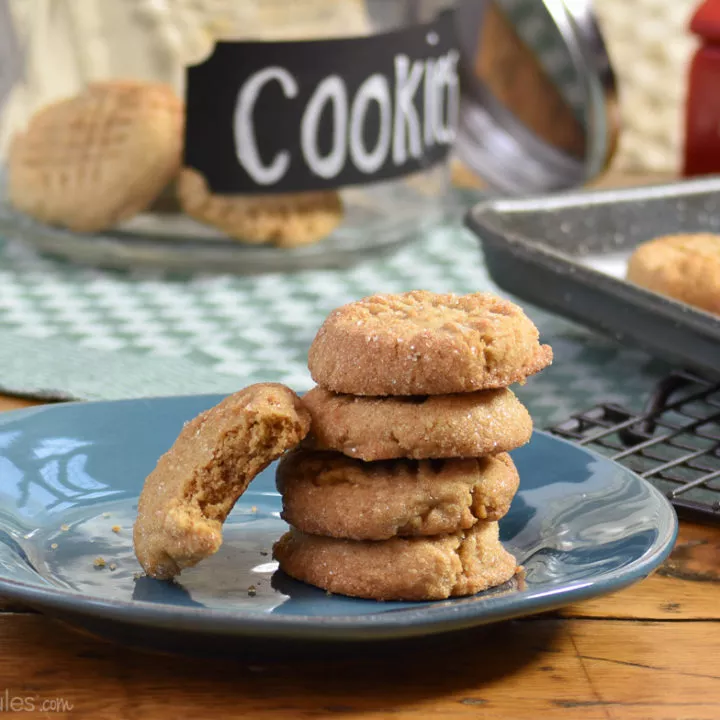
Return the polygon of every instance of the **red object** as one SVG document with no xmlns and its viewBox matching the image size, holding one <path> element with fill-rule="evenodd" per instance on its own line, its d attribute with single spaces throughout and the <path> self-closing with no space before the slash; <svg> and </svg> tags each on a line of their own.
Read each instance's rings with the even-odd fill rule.
<svg viewBox="0 0 720 720">
<path fill-rule="evenodd" d="M 695 13 L 691 21 L 690 30 L 701 38 L 702 44 L 695 54 L 691 65 L 686 110 L 685 156 L 683 174 L 687 176 L 713 174 L 720 173 L 720 0 L 705 0 Z"/>
</svg>

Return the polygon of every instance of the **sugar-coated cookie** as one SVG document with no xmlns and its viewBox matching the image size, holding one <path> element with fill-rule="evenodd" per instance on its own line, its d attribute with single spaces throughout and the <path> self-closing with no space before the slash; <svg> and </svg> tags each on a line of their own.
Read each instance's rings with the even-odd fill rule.
<svg viewBox="0 0 720 720">
<path fill-rule="evenodd" d="M 519 485 L 518 473 L 509 455 L 505 454 L 478 459 L 417 460 L 394 460 L 368 463 L 337 453 L 297 449 L 285 455 L 279 463 L 276 477 L 278 489 L 283 499 L 283 519 L 305 533 L 358 540 L 383 540 L 398 536 L 428 536 L 452 533 L 470 528 L 479 521 L 498 520 L 506 514 Z"/>
<path fill-rule="evenodd" d="M 272 244 L 288 248 L 315 243 L 327 236 L 340 224 L 343 216 L 343 209 L 339 193 L 335 191 L 317 191 L 301 193 L 270 195 L 224 195 L 212 193 L 204 177 L 198 172 L 190 168 L 183 168 L 178 185 L 178 197 L 184 212 L 197 220 L 220 229 L 228 235 L 240 241 L 252 244 Z"/>
<path fill-rule="evenodd" d="M 720 314 L 720 235 L 707 233 L 664 236 L 640 245 L 634 252 L 629 261 L 627 276 L 630 281 L 648 289 L 715 314 Z"/>
<path fill-rule="evenodd" d="M 477 293 L 466 295 L 436 294 L 424 290 L 393 295 L 375 295 L 344 306 L 332 312 L 319 330 L 309 351 L 309 368 L 316 383 L 334 392 L 361 395 L 429 395 L 459 393 L 506 386 L 526 379 L 552 362 L 551 347 L 539 344 L 537 328 L 518 306 L 489 293 Z"/>
<path fill-rule="evenodd" d="M 154 578 L 168 579 L 216 552 L 222 543 L 222 525 L 230 511 L 253 477 L 284 452 L 298 444 L 310 429 L 310 418 L 297 396 L 283 385 L 269 383 L 253 385 L 230 396 L 213 408 L 201 414 L 185 425 L 170 450 L 159 459 L 156 467 L 146 480 L 140 497 L 133 538 L 136 555 L 144 570 Z"/>
<path fill-rule="evenodd" d="M 375 397 L 336 394 L 317 386 L 303 396 L 303 402 L 312 415 L 311 434 L 306 442 L 316 448 L 335 450 L 366 461 L 400 458 L 472 458 L 508 451 L 528 443 L 532 433 L 532 420 L 527 410 L 508 388 L 447 395 Z"/>
<path fill-rule="evenodd" d="M 449 535 L 414 538 L 395 538 L 383 541 L 357 541 L 309 535 L 293 528 L 274 545 L 273 553 L 283 571 L 294 578 L 338 594 L 377 600 L 439 600 L 454 596 L 470 595 L 504 583 L 512 578 L 517 570 L 516 559 L 500 544 L 498 524 L 494 522 L 477 523 L 469 530 Z"/>
<path fill-rule="evenodd" d="M 182 145 L 183 106 L 170 87 L 159 83 L 123 80 L 92 83 L 83 93 L 45 107 L 32 116 L 25 131 L 14 137 L 9 154 L 9 198 L 14 207 L 45 223 L 62 226 L 77 231 L 98 231 L 107 229 L 149 207 L 179 171 Z"/>
</svg>

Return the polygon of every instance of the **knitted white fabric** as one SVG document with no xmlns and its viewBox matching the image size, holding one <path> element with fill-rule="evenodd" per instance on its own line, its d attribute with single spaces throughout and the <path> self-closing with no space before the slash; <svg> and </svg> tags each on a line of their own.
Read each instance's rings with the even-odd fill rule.
<svg viewBox="0 0 720 720">
<path fill-rule="evenodd" d="M 689 21 L 700 0 L 594 0 L 595 7 L 620 84 L 621 107 L 624 129 L 614 167 L 628 171 L 680 172 L 684 137 L 684 109 L 688 83 L 689 63 L 698 42 L 688 31 Z"/>
</svg>

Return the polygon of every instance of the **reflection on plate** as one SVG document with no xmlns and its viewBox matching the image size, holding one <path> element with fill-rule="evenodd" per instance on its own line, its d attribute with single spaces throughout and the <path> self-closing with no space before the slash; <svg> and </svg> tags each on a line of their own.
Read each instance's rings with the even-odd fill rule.
<svg viewBox="0 0 720 720">
<path fill-rule="evenodd" d="M 177 582 L 165 583 L 142 577 L 132 551 L 132 525 L 141 484 L 160 454 L 170 446 L 185 421 L 220 400 L 216 395 L 49 406 L 2 414 L 0 426 L 0 593 L 108 637 L 162 645 L 171 640 L 175 649 L 189 643 L 255 639 L 356 640 L 430 634 L 542 611 L 621 588 L 647 575 L 669 552 L 677 530 L 674 512 L 661 494 L 631 472 L 589 451 L 537 432 L 529 445 L 512 453 L 522 477 L 521 489 L 501 527 L 503 541 L 525 567 L 525 576 L 493 591 L 468 598 L 429 603 L 377 602 L 331 596 L 279 573 L 271 556 L 272 543 L 284 532 L 272 466 L 256 479 L 237 505 L 226 524 L 224 544 L 216 556 L 184 572 Z"/>
</svg>

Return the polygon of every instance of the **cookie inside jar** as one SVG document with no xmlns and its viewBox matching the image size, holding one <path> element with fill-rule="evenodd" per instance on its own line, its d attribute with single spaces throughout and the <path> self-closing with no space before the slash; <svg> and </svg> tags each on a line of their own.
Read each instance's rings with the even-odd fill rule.
<svg viewBox="0 0 720 720">
<path fill-rule="evenodd" d="M 0 113 L 0 148 L 3 160 L 4 214 L 34 237 L 42 235 L 41 249 L 60 254 L 72 253 L 83 237 L 100 235 L 122 244 L 130 255 L 162 246 L 163 253 L 215 254 L 215 265 L 233 269 L 217 259 L 230 248 L 245 254 L 238 266 L 275 268 L 272 258 L 286 255 L 301 259 L 302 266 L 336 264 L 411 240 L 444 218 L 448 185 L 447 158 L 454 136 L 459 98 L 458 65 L 451 1 L 420 3 L 409 0 L 292 0 L 206 1 L 175 0 L 92 3 L 67 0 L 10 0 L 9 7 L 24 69 L 11 87 Z M 67 243 L 68 231 L 78 237 Z"/>
</svg>

